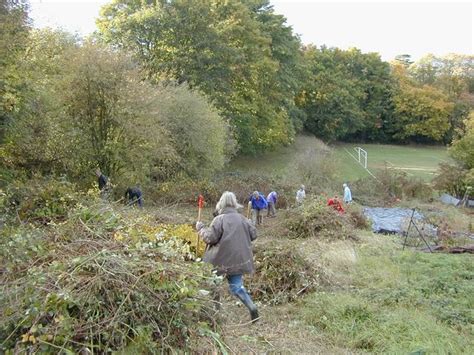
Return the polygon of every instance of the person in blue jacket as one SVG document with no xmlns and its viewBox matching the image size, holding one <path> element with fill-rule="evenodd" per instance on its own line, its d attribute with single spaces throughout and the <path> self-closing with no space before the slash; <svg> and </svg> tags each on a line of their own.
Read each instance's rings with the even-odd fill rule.
<svg viewBox="0 0 474 355">
<path fill-rule="evenodd" d="M 252 212 L 252 220 L 254 224 L 262 224 L 263 216 L 261 211 L 267 209 L 268 205 L 267 201 L 264 196 L 264 195 L 258 192 L 259 191 L 254 191 L 252 195 L 250 196 L 249 201 L 249 205 L 251 206 Z"/>
</svg>

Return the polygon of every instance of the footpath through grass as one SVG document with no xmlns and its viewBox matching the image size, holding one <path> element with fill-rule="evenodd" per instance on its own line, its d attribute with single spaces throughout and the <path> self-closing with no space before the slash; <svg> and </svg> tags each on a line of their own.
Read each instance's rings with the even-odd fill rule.
<svg viewBox="0 0 474 355">
<path fill-rule="evenodd" d="M 366 177 L 367 173 L 349 153 L 357 158 L 357 153 L 353 148 L 360 147 L 367 151 L 368 155 L 368 169 L 374 173 L 378 170 L 383 169 L 386 167 L 404 171 L 410 176 L 421 178 L 428 181 L 433 178 L 441 162 L 449 161 L 446 147 L 436 146 L 405 146 L 374 144 L 356 144 L 340 143 L 335 146 L 334 150 L 339 162 L 341 174 L 345 176 L 348 181 L 355 180 L 359 178 Z"/>
</svg>

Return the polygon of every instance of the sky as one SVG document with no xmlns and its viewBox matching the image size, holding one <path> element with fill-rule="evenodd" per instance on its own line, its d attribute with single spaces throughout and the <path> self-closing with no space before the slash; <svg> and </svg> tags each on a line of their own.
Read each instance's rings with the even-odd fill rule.
<svg viewBox="0 0 474 355">
<path fill-rule="evenodd" d="M 287 22 L 301 38 L 303 44 L 323 45 L 345 49 L 355 46 L 365 52 L 379 52 L 384 60 L 392 60 L 397 54 L 409 54 L 416 60 L 426 54 L 444 55 L 449 53 L 474 54 L 474 0 L 443 1 L 375 0 L 358 1 L 358 0 L 333 1 L 309 0 L 270 0 L 276 12 L 287 17 Z M 95 20 L 98 16 L 100 7 L 110 1 L 104 0 L 31 0 L 30 14 L 35 27 L 59 27 L 85 36 L 95 30 Z"/>
</svg>

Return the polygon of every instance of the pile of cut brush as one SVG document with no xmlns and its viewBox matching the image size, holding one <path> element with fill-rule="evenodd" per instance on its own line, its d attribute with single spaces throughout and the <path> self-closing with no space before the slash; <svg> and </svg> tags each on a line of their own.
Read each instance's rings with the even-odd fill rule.
<svg viewBox="0 0 474 355">
<path fill-rule="evenodd" d="M 204 342 L 207 348 L 220 343 L 214 330 L 212 301 L 204 290 L 212 291 L 216 282 L 206 264 L 188 261 L 194 259 L 187 228 L 155 226 L 145 228 L 147 220 L 126 218 L 127 210 L 119 210 L 101 204 L 86 206 L 79 204 L 64 221 L 43 226 L 31 224 L 8 224 L 0 233 L 0 353 L 72 352 L 101 353 L 124 350 L 137 353 L 199 348 Z M 169 234 L 187 233 L 188 237 L 173 236 Z"/>
<path fill-rule="evenodd" d="M 256 247 L 255 252 L 256 272 L 249 282 L 248 287 L 252 295 L 255 300 L 269 304 L 281 304 L 295 300 L 299 296 L 316 288 L 320 283 L 320 272 L 294 250 L 291 250 L 280 247 L 266 245 L 265 247 Z"/>
<path fill-rule="evenodd" d="M 330 206 L 327 206 L 326 198 L 318 197 L 313 199 L 309 199 L 301 206 L 293 210 L 287 212 L 285 218 L 287 220 L 288 236 L 291 238 L 302 238 L 317 237 L 331 240 L 340 239 L 356 239 L 353 229 L 360 228 L 368 228 L 368 224 L 359 205 L 353 204 L 345 207 L 345 212 L 339 212 Z"/>
</svg>

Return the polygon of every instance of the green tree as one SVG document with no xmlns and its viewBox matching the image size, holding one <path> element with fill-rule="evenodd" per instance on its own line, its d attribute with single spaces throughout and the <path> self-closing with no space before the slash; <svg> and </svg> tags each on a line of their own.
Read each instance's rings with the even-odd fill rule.
<svg viewBox="0 0 474 355">
<path fill-rule="evenodd" d="M 432 54 L 428 54 L 410 65 L 409 70 L 412 77 L 418 82 L 423 85 L 433 85 L 437 79 L 440 64 L 437 58 Z"/>
<path fill-rule="evenodd" d="M 107 42 L 134 52 L 146 68 L 150 77 L 158 81 L 168 80 L 184 83 L 205 93 L 234 128 L 242 152 L 252 152 L 291 142 L 294 131 L 290 120 L 299 116 L 293 102 L 296 82 L 289 81 L 289 68 L 297 63 L 299 41 L 284 24 L 283 18 L 274 15 L 267 1 L 224 1 L 213 0 L 197 1 L 185 0 L 150 2 L 116 0 L 102 9 L 98 25 L 103 37 Z"/>
<path fill-rule="evenodd" d="M 394 59 L 394 62 L 406 68 L 407 68 L 412 64 L 414 63 L 412 59 L 410 54 L 399 54 L 401 55 L 396 55 Z"/>
<path fill-rule="evenodd" d="M 2 142 L 5 128 L 5 126 L 12 117 L 13 113 L 17 110 L 19 100 L 18 96 L 21 89 L 21 73 L 18 69 L 17 64 L 24 52 L 28 35 L 29 26 L 27 12 L 27 2 L 22 0 L 0 0 L 0 143 Z"/>
<path fill-rule="evenodd" d="M 384 125 L 390 118 L 392 110 L 392 82 L 389 65 L 381 60 L 379 56 L 373 53 L 365 54 L 356 49 L 351 49 L 346 51 L 335 48 L 330 49 L 323 47 L 319 49 L 310 45 L 304 52 L 306 63 L 309 69 L 309 73 L 303 89 L 297 99 L 298 104 L 305 112 L 306 116 L 305 127 L 317 136 L 329 140 L 349 138 L 353 139 L 374 140 L 384 138 Z"/>
<path fill-rule="evenodd" d="M 363 92 L 359 101 L 360 110 L 362 111 L 361 126 L 355 133 L 348 137 L 350 139 L 380 141 L 384 141 L 391 138 L 387 135 L 387 130 L 393 118 L 393 95 L 396 84 L 392 77 L 389 63 L 382 61 L 379 54 L 375 53 L 363 53 L 357 49 L 353 48 L 343 52 L 341 60 L 348 71 L 348 78 L 353 81 L 357 88 Z"/>
<path fill-rule="evenodd" d="M 65 72 L 58 86 L 61 104 L 64 109 L 64 130 L 69 138 L 72 159 L 69 159 L 70 169 L 78 174 L 89 174 L 97 165 L 107 174 L 116 178 L 124 175 L 133 178 L 146 175 L 155 167 L 166 161 L 172 163 L 177 160 L 177 155 L 169 142 L 169 134 L 163 126 L 158 113 L 160 98 L 158 90 L 143 80 L 138 67 L 125 54 L 112 51 L 102 46 L 87 42 L 84 45 L 65 54 Z"/>
<path fill-rule="evenodd" d="M 16 70 L 22 75 L 17 80 L 19 90 L 15 94 L 16 101 L 15 108 L 10 114 L 10 121 L 6 127 L 3 149 L 11 162 L 16 166 L 30 173 L 38 172 L 51 173 L 62 169 L 63 158 L 70 154 L 65 150 L 67 145 L 62 134 L 62 114 L 57 92 L 54 85 L 64 72 L 63 57 L 65 50 L 75 46 L 75 39 L 68 34 L 60 31 L 44 30 L 32 30 L 25 44 L 24 55 L 16 60 Z"/>
<path fill-rule="evenodd" d="M 170 142 L 179 157 L 176 163 L 176 171 L 185 173 L 195 177 L 209 176 L 217 170 L 221 169 L 229 156 L 235 152 L 235 144 L 228 126 L 215 109 L 209 105 L 205 97 L 198 93 L 191 90 L 185 85 L 179 86 L 167 86 L 160 89 L 158 113 L 162 124 L 170 134 Z"/>
<path fill-rule="evenodd" d="M 434 180 L 435 185 L 439 190 L 446 191 L 460 198 L 464 196 L 469 187 L 471 188 L 469 191 L 471 197 L 473 196 L 474 178 L 474 112 L 471 112 L 468 119 L 465 122 L 463 131 L 459 132 L 460 138 L 454 140 L 449 150 L 449 154 L 454 160 L 456 164 L 450 164 L 446 163 L 440 165 L 439 173 Z"/>
<path fill-rule="evenodd" d="M 81 181 L 91 181 L 91 172 L 98 166 L 115 181 L 127 184 L 149 179 L 164 180 L 180 173 L 194 176 L 210 174 L 223 166 L 227 154 L 232 152 L 234 145 L 227 125 L 202 95 L 189 89 L 184 85 L 178 86 L 158 87 L 143 79 L 141 68 L 127 55 L 87 40 L 81 46 L 68 34 L 58 31 L 42 30 L 32 32 L 26 51 L 27 55 L 20 64 L 25 84 L 21 94 L 21 104 L 15 118 L 8 128 L 3 149 L 7 161 L 30 174 L 64 174 Z"/>
<path fill-rule="evenodd" d="M 451 54 L 445 56 L 439 57 L 429 54 L 412 64 L 408 69 L 408 73 L 420 86 L 425 85 L 429 85 L 442 91 L 455 106 L 449 118 L 449 128 L 443 140 L 447 144 L 451 142 L 456 136 L 456 132 L 463 128 L 463 122 L 467 119 L 470 109 L 474 108 L 474 91 L 470 87 L 474 88 L 474 56 Z"/>
<path fill-rule="evenodd" d="M 461 134 L 460 138 L 454 140 L 449 150 L 451 156 L 464 167 L 471 170 L 474 169 L 474 111 L 471 111 L 468 120 L 467 118 L 464 125 L 465 129 Z"/>
</svg>

